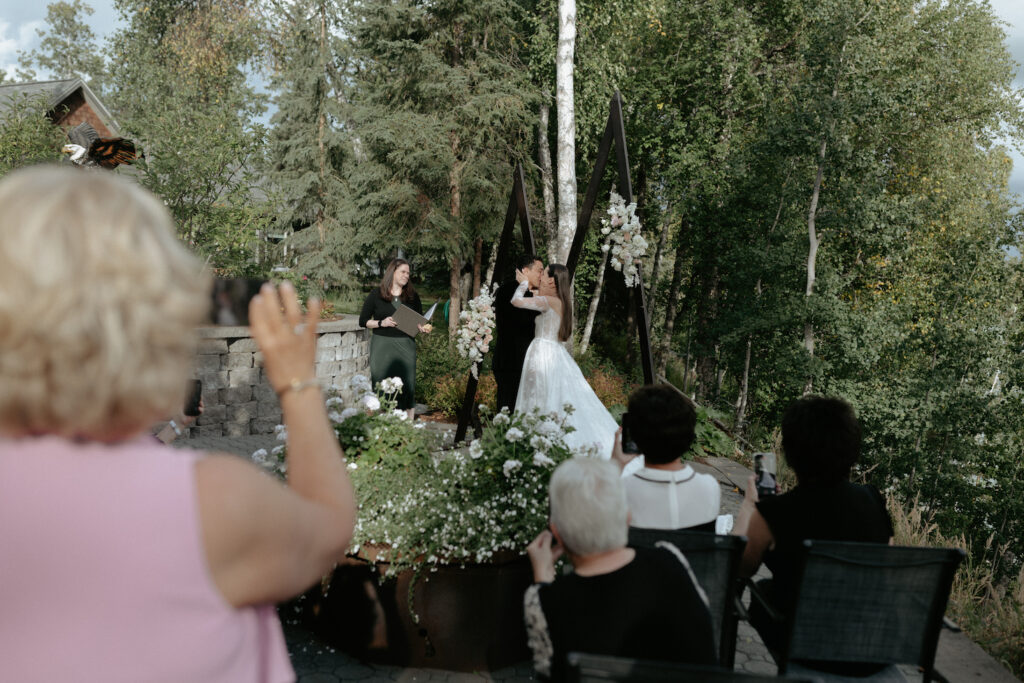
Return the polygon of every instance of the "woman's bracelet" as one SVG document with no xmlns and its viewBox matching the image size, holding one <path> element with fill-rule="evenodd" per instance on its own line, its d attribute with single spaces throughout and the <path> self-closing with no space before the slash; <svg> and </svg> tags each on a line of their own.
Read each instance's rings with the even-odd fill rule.
<svg viewBox="0 0 1024 683">
<path fill-rule="evenodd" d="M 290 382 L 283 387 L 275 390 L 279 398 L 280 398 L 290 391 L 299 392 L 307 388 L 314 386 L 318 386 L 318 379 L 314 377 L 301 382 L 298 378 L 292 378 Z"/>
</svg>

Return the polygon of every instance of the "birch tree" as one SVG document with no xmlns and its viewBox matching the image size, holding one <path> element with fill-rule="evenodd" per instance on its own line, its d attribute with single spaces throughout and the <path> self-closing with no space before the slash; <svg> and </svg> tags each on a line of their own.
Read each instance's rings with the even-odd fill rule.
<svg viewBox="0 0 1024 683">
<path fill-rule="evenodd" d="M 550 255 L 551 260 L 561 263 L 566 262 L 575 235 L 577 220 L 577 198 L 575 137 L 576 133 L 574 97 L 574 58 L 576 35 L 576 0 L 558 0 L 558 44 L 556 56 L 557 159 L 558 228 L 554 254 Z"/>
</svg>

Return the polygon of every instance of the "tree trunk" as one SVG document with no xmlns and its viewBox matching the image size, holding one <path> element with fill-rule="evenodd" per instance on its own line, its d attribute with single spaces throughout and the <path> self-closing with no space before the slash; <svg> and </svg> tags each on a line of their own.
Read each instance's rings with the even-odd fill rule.
<svg viewBox="0 0 1024 683">
<path fill-rule="evenodd" d="M 676 248 L 673 272 L 665 315 L 665 321 L 661 340 L 658 346 L 658 355 L 656 376 L 662 376 L 666 374 L 668 360 L 677 312 L 679 305 L 679 299 L 683 277 L 684 260 L 683 256 L 685 248 L 681 227 L 679 238 L 679 243 Z"/>
<path fill-rule="evenodd" d="M 735 430 L 737 434 L 742 434 L 745 422 L 745 412 L 747 407 L 749 386 L 749 374 L 751 362 L 752 346 L 752 335 L 748 335 L 746 345 L 744 365 L 741 381 L 741 386 L 736 406 L 735 419 Z"/>
<path fill-rule="evenodd" d="M 606 268 L 609 256 L 609 251 L 603 251 L 601 262 L 598 268 L 594 291 L 588 308 L 588 312 L 580 344 L 580 353 L 583 354 L 587 351 L 600 298 L 603 290 L 603 286 Z M 610 244 L 610 236 L 604 241 L 606 245 Z"/>
<path fill-rule="evenodd" d="M 540 107 L 538 130 L 538 160 L 541 173 L 542 191 L 544 206 L 545 238 L 547 250 L 549 257 L 557 252 L 557 214 L 549 137 L 549 105 L 545 102 Z"/>
<path fill-rule="evenodd" d="M 809 304 L 813 291 L 816 278 L 816 257 L 819 245 L 819 241 L 816 230 L 816 216 L 822 183 L 827 145 L 827 138 L 823 138 L 819 148 L 817 169 L 812 191 L 807 223 L 808 227 L 808 242 L 809 246 L 806 267 L 806 276 L 805 299 Z M 803 345 L 809 357 L 814 358 L 814 336 L 813 323 L 808 312 L 804 326 Z M 805 395 L 813 390 L 813 378 L 809 373 L 804 391 Z"/>
<path fill-rule="evenodd" d="M 325 139 L 326 111 L 321 105 L 318 120 L 317 138 L 319 161 L 319 197 L 320 203 L 316 216 L 316 223 L 320 245 L 324 244 L 326 240 L 325 208 L 326 204 L 326 162 Z M 321 50 L 325 50 L 327 28 L 325 7 L 321 4 L 319 13 L 320 27 L 319 45 Z"/>
<path fill-rule="evenodd" d="M 576 0 L 558 0 L 559 27 L 556 60 L 557 153 L 558 217 L 558 231 L 555 254 L 549 254 L 549 259 L 559 263 L 566 263 L 575 234 L 577 219 L 577 198 L 575 138 L 574 87 L 573 65 L 576 34 Z"/>
<path fill-rule="evenodd" d="M 712 399 L 716 380 L 716 362 L 714 354 L 715 339 L 711 337 L 711 327 L 717 315 L 718 286 L 720 279 L 717 264 L 713 262 L 714 257 L 710 252 L 713 246 L 701 254 L 699 277 L 700 292 L 696 302 L 696 318 L 694 326 L 696 346 L 696 363 L 698 384 L 697 395 L 703 399 Z M 704 241 L 710 246 L 710 238 Z"/>
<path fill-rule="evenodd" d="M 497 259 L 497 254 L 500 241 L 500 238 L 494 241 L 490 253 L 486 274 L 485 283 L 489 286 L 493 282 Z"/>
<path fill-rule="evenodd" d="M 449 328 L 451 340 L 454 340 L 454 336 L 458 326 L 462 300 L 460 282 L 462 261 L 459 254 L 455 252 L 452 256 L 450 279 Z M 450 135 L 450 144 L 452 149 L 454 162 L 449 176 L 450 210 L 451 216 L 457 220 L 461 217 L 461 195 L 459 149 L 459 137 L 453 131 Z"/>
<path fill-rule="evenodd" d="M 474 298 L 480 294 L 481 286 L 481 269 L 483 254 L 482 255 L 483 245 L 483 241 L 482 237 L 477 237 L 474 241 L 474 256 L 473 269 L 472 296 Z"/>
<path fill-rule="evenodd" d="M 722 389 L 726 372 L 724 365 L 721 358 L 721 352 L 719 347 L 716 347 L 716 371 L 715 398 L 716 405 L 720 402 Z"/>
<path fill-rule="evenodd" d="M 739 395 L 737 399 L 735 417 L 735 430 L 737 434 L 742 435 L 744 430 L 746 409 L 748 404 L 750 366 L 751 362 L 753 334 L 748 334 L 745 354 L 744 367 Z M 775 218 L 767 234 L 765 249 L 765 257 L 769 253 L 771 245 L 771 239 L 780 220 L 786 197 L 786 190 L 791 174 L 788 172 L 782 186 L 780 201 Z M 755 285 L 756 302 L 759 302 L 763 292 L 762 279 L 759 275 Z"/>
<path fill-rule="evenodd" d="M 667 245 L 667 238 L 670 231 L 670 216 L 671 206 L 667 207 L 665 215 L 661 225 L 661 231 L 652 266 L 647 297 L 648 305 L 655 306 L 655 297 L 657 290 L 657 284 L 659 276 L 664 252 Z"/>
<path fill-rule="evenodd" d="M 461 298 L 460 275 L 462 264 L 459 255 L 453 255 L 450 266 L 449 317 L 448 323 L 449 327 L 450 340 L 454 343 L 455 335 L 459 322 L 459 318 L 461 310 Z"/>
</svg>

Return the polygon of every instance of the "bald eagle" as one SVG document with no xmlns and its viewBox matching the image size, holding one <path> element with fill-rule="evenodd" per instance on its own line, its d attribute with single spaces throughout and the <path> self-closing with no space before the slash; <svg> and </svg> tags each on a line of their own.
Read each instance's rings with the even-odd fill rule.
<svg viewBox="0 0 1024 683">
<path fill-rule="evenodd" d="M 78 165 L 87 166 L 98 166 L 111 169 L 119 165 L 132 163 L 136 158 L 136 151 L 134 143 L 124 138 L 100 138 L 94 128 L 87 122 L 83 122 L 74 128 L 68 131 L 69 144 L 64 145 L 62 152 L 69 155 L 72 162 Z"/>
</svg>

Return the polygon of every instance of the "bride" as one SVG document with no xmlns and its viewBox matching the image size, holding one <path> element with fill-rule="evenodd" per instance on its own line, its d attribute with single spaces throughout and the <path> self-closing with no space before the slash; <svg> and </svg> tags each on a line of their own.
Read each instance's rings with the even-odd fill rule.
<svg viewBox="0 0 1024 683">
<path fill-rule="evenodd" d="M 563 412 L 564 404 L 571 404 L 574 409 L 567 422 L 576 430 L 566 435 L 565 441 L 570 447 L 589 450 L 606 459 L 610 457 L 618 425 L 589 385 L 564 343 L 571 338 L 573 325 L 569 274 L 565 265 L 551 264 L 541 276 L 536 296 L 524 297 L 529 283 L 521 271 L 515 272 L 519 286 L 512 298 L 512 304 L 516 307 L 541 311 L 535 322 L 535 336 L 526 353 L 520 385 L 515 405 L 518 412 L 529 412 L 537 408 L 541 413 Z"/>
</svg>

